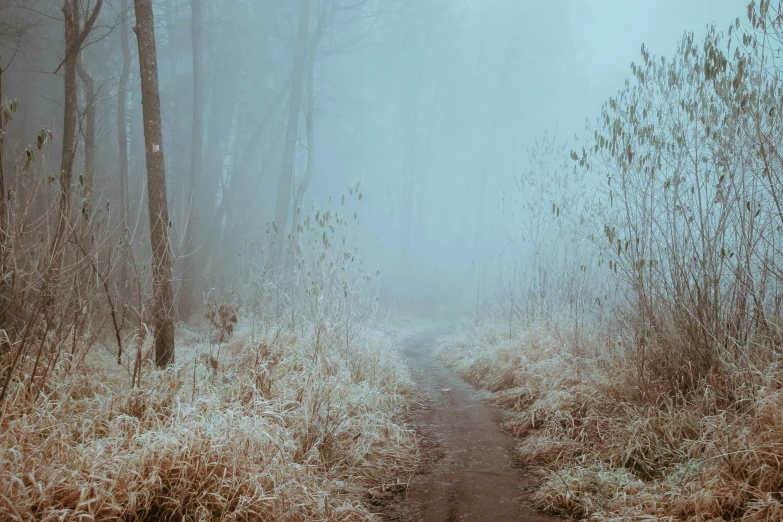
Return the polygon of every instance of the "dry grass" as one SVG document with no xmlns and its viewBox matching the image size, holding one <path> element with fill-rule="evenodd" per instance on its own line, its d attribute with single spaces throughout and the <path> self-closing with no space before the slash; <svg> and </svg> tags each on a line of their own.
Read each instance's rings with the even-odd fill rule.
<svg viewBox="0 0 783 522">
<path fill-rule="evenodd" d="M 783 521 L 783 370 L 780 359 L 768 355 L 765 365 L 742 369 L 724 366 L 720 380 L 707 378 L 688 397 L 661 395 L 652 398 L 640 396 L 629 365 L 622 354 L 607 348 L 596 335 L 591 341 L 592 353 L 604 356 L 574 357 L 571 344 L 558 336 L 552 326 L 533 325 L 517 340 L 501 336 L 502 328 L 487 328 L 447 339 L 441 346 L 439 355 L 475 385 L 493 391 L 493 401 L 512 411 L 506 427 L 518 437 L 517 456 L 523 464 L 546 470 L 546 478 L 534 497 L 537 507 L 581 520 L 667 520 L 700 521 L 716 520 Z"/>
<path fill-rule="evenodd" d="M 406 403 L 411 386 L 406 370 L 395 361 L 396 349 L 384 335 L 366 328 L 346 347 L 338 342 L 336 334 L 320 332 L 321 345 L 316 349 L 314 337 L 277 341 L 252 338 L 247 327 L 240 329 L 229 349 L 222 350 L 217 373 L 197 355 L 207 348 L 198 342 L 177 349 L 179 368 L 147 372 L 139 388 L 131 389 L 109 355 L 96 357 L 70 372 L 66 360 L 59 361 L 46 389 L 33 408 L 20 385 L 15 387 L 0 421 L 0 520 L 345 520 L 375 520 L 365 501 L 368 489 L 400 482 L 415 467 L 417 456 L 414 435 L 394 420 Z"/>
</svg>

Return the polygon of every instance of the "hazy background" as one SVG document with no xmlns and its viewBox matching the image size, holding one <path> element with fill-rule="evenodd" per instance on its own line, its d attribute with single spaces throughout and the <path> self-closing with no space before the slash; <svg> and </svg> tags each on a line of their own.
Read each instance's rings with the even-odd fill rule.
<svg viewBox="0 0 783 522">
<path fill-rule="evenodd" d="M 685 31 L 694 31 L 699 39 L 710 22 L 722 29 L 744 13 L 745 2 L 731 1 L 658 2 L 592 1 L 486 1 L 478 2 L 426 2 L 396 3 L 400 10 L 381 19 L 363 49 L 325 59 L 320 68 L 324 102 L 316 133 L 324 142 L 314 188 L 328 194 L 352 180 L 363 180 L 369 196 L 365 220 L 374 260 L 388 277 L 387 291 L 430 293 L 450 300 L 473 299 L 476 272 L 472 262 L 488 263 L 507 247 L 507 236 L 498 203 L 514 178 L 525 171 L 528 149 L 546 133 L 563 141 L 585 137 L 585 122 L 597 118 L 602 104 L 622 87 L 633 61 L 639 62 L 642 42 L 655 54 L 671 56 Z M 413 198 L 413 219 L 409 244 L 400 238 L 405 201 Z"/>
<path fill-rule="evenodd" d="M 327 200 L 359 182 L 363 198 L 357 212 L 356 239 L 369 272 L 381 271 L 381 295 L 433 298 L 451 303 L 473 300 L 477 273 L 508 252 L 508 219 L 498 202 L 514 188 L 514 178 L 527 176 L 528 150 L 546 135 L 561 144 L 584 136 L 585 122 L 598 116 L 602 103 L 621 88 L 643 43 L 655 55 L 671 55 L 684 31 L 695 31 L 698 40 L 708 23 L 723 28 L 744 15 L 745 1 L 646 1 L 390 0 L 384 1 L 312 0 L 310 30 L 314 31 L 322 13 L 327 21 L 316 47 L 313 75 L 313 176 L 302 207 L 327 207 Z M 162 0 L 155 4 L 166 160 L 174 238 L 189 215 L 201 216 L 196 244 L 174 246 L 181 259 L 194 251 L 208 251 L 199 280 L 201 289 L 235 280 L 243 251 L 247 259 L 249 245 L 263 242 L 274 214 L 290 75 L 295 47 L 298 1 L 224 0 L 204 2 L 205 83 L 207 88 L 203 204 L 188 205 L 192 111 L 191 10 L 187 0 Z M 61 11 L 56 0 L 2 1 L 6 23 L 36 22 L 4 78 L 4 98 L 19 98 L 21 109 L 7 143 L 19 154 L 42 126 L 56 132 L 61 126 L 62 80 L 52 73 L 63 56 Z M 99 87 L 96 101 L 100 141 L 97 182 L 104 200 L 116 199 L 116 90 L 120 64 L 118 23 L 133 20 L 121 12 L 119 0 L 107 1 L 82 59 Z M 135 40 L 131 32 L 132 74 L 128 100 L 132 199 L 143 206 L 144 166 Z M 303 111 L 296 154 L 296 180 L 305 176 L 308 148 Z M 517 199 L 541 197 L 531 190 Z M 11 47 L 7 41 L 1 58 L 8 58 Z"/>
</svg>

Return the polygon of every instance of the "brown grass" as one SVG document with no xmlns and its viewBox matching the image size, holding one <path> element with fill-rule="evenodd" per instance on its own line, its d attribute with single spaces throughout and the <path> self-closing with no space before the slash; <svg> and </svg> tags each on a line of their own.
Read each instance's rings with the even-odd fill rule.
<svg viewBox="0 0 783 522">
<path fill-rule="evenodd" d="M 441 346 L 439 355 L 475 385 L 493 391 L 493 401 L 511 410 L 507 428 L 518 437 L 517 456 L 523 464 L 545 470 L 546 478 L 534 496 L 537 507 L 580 520 L 701 520 L 783 521 L 783 376 L 780 358 L 768 354 L 764 365 L 742 369 L 725 364 L 720 379 L 706 379 L 688 396 L 657 395 L 653 398 L 640 396 L 629 365 L 620 352 L 610 349 L 594 335 L 591 356 L 576 357 L 554 328 L 534 324 L 519 339 L 508 339 L 499 334 L 504 328 L 487 328 L 450 339 Z"/>
<path fill-rule="evenodd" d="M 276 342 L 272 339 L 253 339 L 245 328 L 235 355 L 224 349 L 216 372 L 197 357 L 207 349 L 197 342 L 177 350 L 181 367 L 147 373 L 138 389 L 131 389 L 107 352 L 70 371 L 66 360 L 59 361 L 43 396 L 33 408 L 21 385 L 15 387 L 0 421 L 0 519 L 7 520 L 375 520 L 363 501 L 368 489 L 403 481 L 418 459 L 413 434 L 394 420 L 405 406 L 411 385 L 405 369 L 395 363 L 395 347 L 382 335 L 366 328 L 348 349 L 334 341 L 315 352 L 313 338 Z M 321 334 L 321 342 L 334 334 Z"/>
</svg>

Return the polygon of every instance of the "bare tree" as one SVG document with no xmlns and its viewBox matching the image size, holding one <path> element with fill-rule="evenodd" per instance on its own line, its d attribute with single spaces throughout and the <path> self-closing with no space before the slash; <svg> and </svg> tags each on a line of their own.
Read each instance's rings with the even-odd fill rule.
<svg viewBox="0 0 783 522">
<path fill-rule="evenodd" d="M 78 115 L 78 108 L 76 88 L 76 76 L 79 57 L 86 40 L 101 10 L 103 0 L 97 0 L 89 16 L 82 27 L 81 20 L 81 8 L 78 4 L 78 0 L 64 0 L 62 9 L 64 17 L 65 37 L 65 56 L 61 65 L 64 75 L 64 95 L 62 150 L 60 184 L 60 213 L 58 226 L 54 241 L 52 250 L 55 256 L 54 267 L 59 269 L 62 259 L 63 245 L 66 240 L 70 209 L 70 189 L 72 181 L 72 172 L 76 146 L 76 126 Z"/>
<path fill-rule="evenodd" d="M 8 231 L 7 209 L 5 204 L 6 196 L 4 165 L 4 146 L 6 115 L 14 105 L 3 103 L 2 92 L 2 76 L 8 65 L 4 68 L 0 61 L 0 271 L 0 311 L 0 328 L 6 328 L 7 291 L 5 277 L 6 239 Z"/>
<path fill-rule="evenodd" d="M 293 229 L 296 233 L 299 213 L 297 211 L 302 205 L 304 196 L 312 180 L 314 172 L 315 146 L 314 139 L 314 114 L 315 110 L 314 103 L 314 53 L 312 53 L 309 60 L 308 67 L 307 92 L 307 107 L 305 117 L 305 122 L 307 145 L 307 163 L 304 175 L 295 193 L 294 206 L 294 218 Z"/>
<path fill-rule="evenodd" d="M 94 185 L 95 162 L 96 150 L 96 125 L 95 88 L 93 78 L 84 67 L 83 61 L 80 56 L 76 62 L 77 72 L 84 86 L 85 108 L 85 126 L 82 133 L 84 138 L 85 162 L 85 173 L 82 185 L 83 206 L 82 211 L 88 211 L 89 202 Z"/>
<path fill-rule="evenodd" d="M 203 165 L 204 107 L 203 62 L 203 46 L 202 29 L 203 25 L 202 0 L 191 0 L 192 22 L 191 27 L 193 67 L 193 121 L 191 155 L 191 172 L 188 203 L 190 210 L 185 233 L 185 248 L 192 248 L 193 244 L 194 230 L 197 226 L 195 222 L 200 212 L 192 212 L 196 208 L 201 208 L 200 194 Z M 183 282 L 180 294 L 178 311 L 181 321 L 189 318 L 192 312 L 195 287 L 193 279 L 195 274 L 195 259 L 186 259 L 183 268 Z M 194 252 L 193 257 L 198 254 Z"/>
<path fill-rule="evenodd" d="M 120 18 L 120 32 L 122 56 L 122 68 L 118 90 L 117 113 L 117 121 L 119 157 L 120 191 L 120 229 L 123 236 L 123 244 L 128 245 L 125 236 L 127 228 L 128 204 L 128 173 L 129 169 L 127 123 L 126 109 L 127 103 L 127 89 L 130 70 L 131 55 L 130 55 L 128 27 L 129 5 L 128 0 L 122 0 Z M 120 272 L 120 284 L 124 292 L 127 281 L 127 264 L 123 261 Z"/>
<path fill-rule="evenodd" d="M 294 57 L 291 94 L 288 107 L 289 109 L 282 160 L 282 166 L 278 188 L 275 218 L 278 236 L 273 263 L 276 267 L 280 263 L 284 247 L 289 208 L 292 202 L 293 171 L 298 133 L 301 102 L 308 47 L 311 0 L 300 0 L 296 50 Z"/>
<path fill-rule="evenodd" d="M 310 41 L 307 66 L 306 99 L 305 127 L 307 148 L 307 162 L 304 174 L 295 192 L 294 198 L 292 230 L 292 236 L 298 235 L 299 220 L 301 216 L 301 209 L 305 195 L 312 181 L 314 174 L 315 149 L 314 132 L 314 117 L 315 113 L 314 94 L 314 76 L 316 56 L 319 43 L 324 30 L 328 9 L 324 8 L 319 16 L 318 24 Z M 293 261 L 293 256 L 295 252 L 295 245 L 293 241 L 288 250 L 288 262 L 289 266 Z"/>
<path fill-rule="evenodd" d="M 154 305 L 153 304 L 155 361 L 157 367 L 164 367 L 174 362 L 175 349 L 174 342 L 173 301 L 172 284 L 172 264 L 168 233 L 169 223 L 163 148 L 157 61 L 152 0 L 134 0 L 136 23 L 134 30 L 138 43 L 147 173 L 149 221 L 153 261 L 153 283 Z"/>
</svg>

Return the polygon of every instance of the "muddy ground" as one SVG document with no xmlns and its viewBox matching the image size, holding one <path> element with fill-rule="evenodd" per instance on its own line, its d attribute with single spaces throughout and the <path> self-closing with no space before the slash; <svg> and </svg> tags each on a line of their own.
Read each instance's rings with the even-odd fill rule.
<svg viewBox="0 0 783 522">
<path fill-rule="evenodd" d="M 441 363 L 432 353 L 438 332 L 427 332 L 408 337 L 403 344 L 403 350 L 422 399 L 422 405 L 412 412 L 409 421 L 417 430 L 425 458 L 423 469 L 411 481 L 404 498 L 396 502 L 386 510 L 389 519 L 404 522 L 442 522 L 465 521 L 506 522 L 510 521 L 553 522 L 561 519 L 536 511 L 527 504 L 527 499 L 539 479 L 530 473 L 516 467 L 512 457 L 513 439 L 501 429 L 502 411 L 481 400 L 477 391 Z"/>
</svg>

